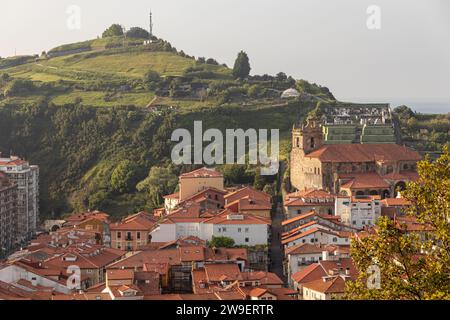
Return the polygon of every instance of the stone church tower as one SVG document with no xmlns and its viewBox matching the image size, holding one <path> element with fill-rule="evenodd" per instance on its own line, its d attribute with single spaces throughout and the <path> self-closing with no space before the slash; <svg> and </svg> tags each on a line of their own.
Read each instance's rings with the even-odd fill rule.
<svg viewBox="0 0 450 320">
<path fill-rule="evenodd" d="M 307 124 L 299 128 L 293 127 L 292 134 L 292 145 L 290 159 L 290 177 L 292 186 L 299 190 L 303 190 L 307 187 L 314 187 L 318 189 L 322 189 L 321 163 L 318 160 L 317 163 L 309 161 L 305 162 L 304 159 L 305 155 L 322 147 L 323 143 L 323 134 L 319 119 L 312 118 L 307 120 Z"/>
</svg>

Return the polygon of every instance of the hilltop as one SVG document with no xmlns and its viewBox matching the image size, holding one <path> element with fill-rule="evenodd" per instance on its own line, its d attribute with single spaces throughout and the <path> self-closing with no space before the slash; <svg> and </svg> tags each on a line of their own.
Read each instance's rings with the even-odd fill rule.
<svg viewBox="0 0 450 320">
<path fill-rule="evenodd" d="M 266 75 L 250 77 L 245 81 L 239 81 L 233 78 L 231 69 L 211 58 L 193 57 L 173 47 L 169 42 L 156 38 L 150 43 L 144 38 L 126 38 L 122 36 L 113 36 L 81 42 L 63 45 L 44 52 L 39 56 L 19 56 L 0 60 L 0 105 L 26 104 L 44 99 L 52 104 L 61 106 L 70 103 L 96 107 L 126 106 L 149 107 L 153 105 L 160 107 L 169 106 L 179 109 L 193 110 L 197 107 L 212 107 L 229 103 L 253 103 L 257 101 L 259 105 L 277 104 L 282 91 L 292 87 L 302 92 L 328 100 L 334 99 L 328 89 L 303 81 L 296 81 L 282 73 L 274 77 Z"/>
</svg>

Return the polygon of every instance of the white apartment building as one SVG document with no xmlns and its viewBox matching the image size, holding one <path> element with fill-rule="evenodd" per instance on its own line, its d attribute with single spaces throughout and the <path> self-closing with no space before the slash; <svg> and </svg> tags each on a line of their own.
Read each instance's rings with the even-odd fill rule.
<svg viewBox="0 0 450 320">
<path fill-rule="evenodd" d="M 234 214 L 226 210 L 224 212 L 210 218 L 193 218 L 173 217 L 169 216 L 169 218 L 160 223 L 160 225 L 152 231 L 152 242 L 164 242 L 173 241 L 184 237 L 195 236 L 203 240 L 210 241 L 214 237 L 228 237 L 233 239 L 236 245 L 246 245 L 250 246 L 259 245 L 268 245 L 270 238 L 270 220 L 258 216 Z"/>
<path fill-rule="evenodd" d="M 358 229 L 362 229 L 367 226 L 374 226 L 381 215 L 381 205 L 380 196 L 337 196 L 335 204 L 335 211 L 337 216 L 340 216 L 341 222 L 347 225 Z"/>
<path fill-rule="evenodd" d="M 39 166 L 31 165 L 26 161 L 14 156 L 7 158 L 0 157 L 0 171 L 6 174 L 9 180 L 16 184 L 18 188 L 17 211 L 17 241 L 20 242 L 28 240 L 32 238 L 36 232 L 39 221 Z"/>
</svg>

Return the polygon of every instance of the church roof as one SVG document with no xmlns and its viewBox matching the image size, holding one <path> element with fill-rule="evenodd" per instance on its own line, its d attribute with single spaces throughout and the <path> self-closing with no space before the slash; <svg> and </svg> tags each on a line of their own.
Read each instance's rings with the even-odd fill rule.
<svg viewBox="0 0 450 320">
<path fill-rule="evenodd" d="M 406 147 L 395 144 L 332 144 L 322 146 L 320 149 L 313 151 L 305 156 L 312 158 L 317 158 L 321 160 L 321 162 L 363 162 L 386 161 L 418 161 L 422 159 L 418 152 Z"/>
</svg>

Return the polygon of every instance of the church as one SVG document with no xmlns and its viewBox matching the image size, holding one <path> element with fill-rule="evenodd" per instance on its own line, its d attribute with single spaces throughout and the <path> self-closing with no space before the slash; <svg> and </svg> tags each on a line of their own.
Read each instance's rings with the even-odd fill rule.
<svg viewBox="0 0 450 320">
<path fill-rule="evenodd" d="M 384 198 L 395 197 L 397 191 L 402 190 L 406 187 L 406 182 L 417 180 L 416 164 L 422 159 L 419 153 L 407 147 L 392 143 L 372 144 L 325 144 L 323 130 L 319 120 L 310 118 L 306 124 L 299 128 L 294 127 L 292 133 L 292 146 L 290 158 L 290 174 L 292 186 L 299 190 L 312 189 L 322 189 L 340 195 L 354 196 L 367 195 L 378 195 Z"/>
</svg>

